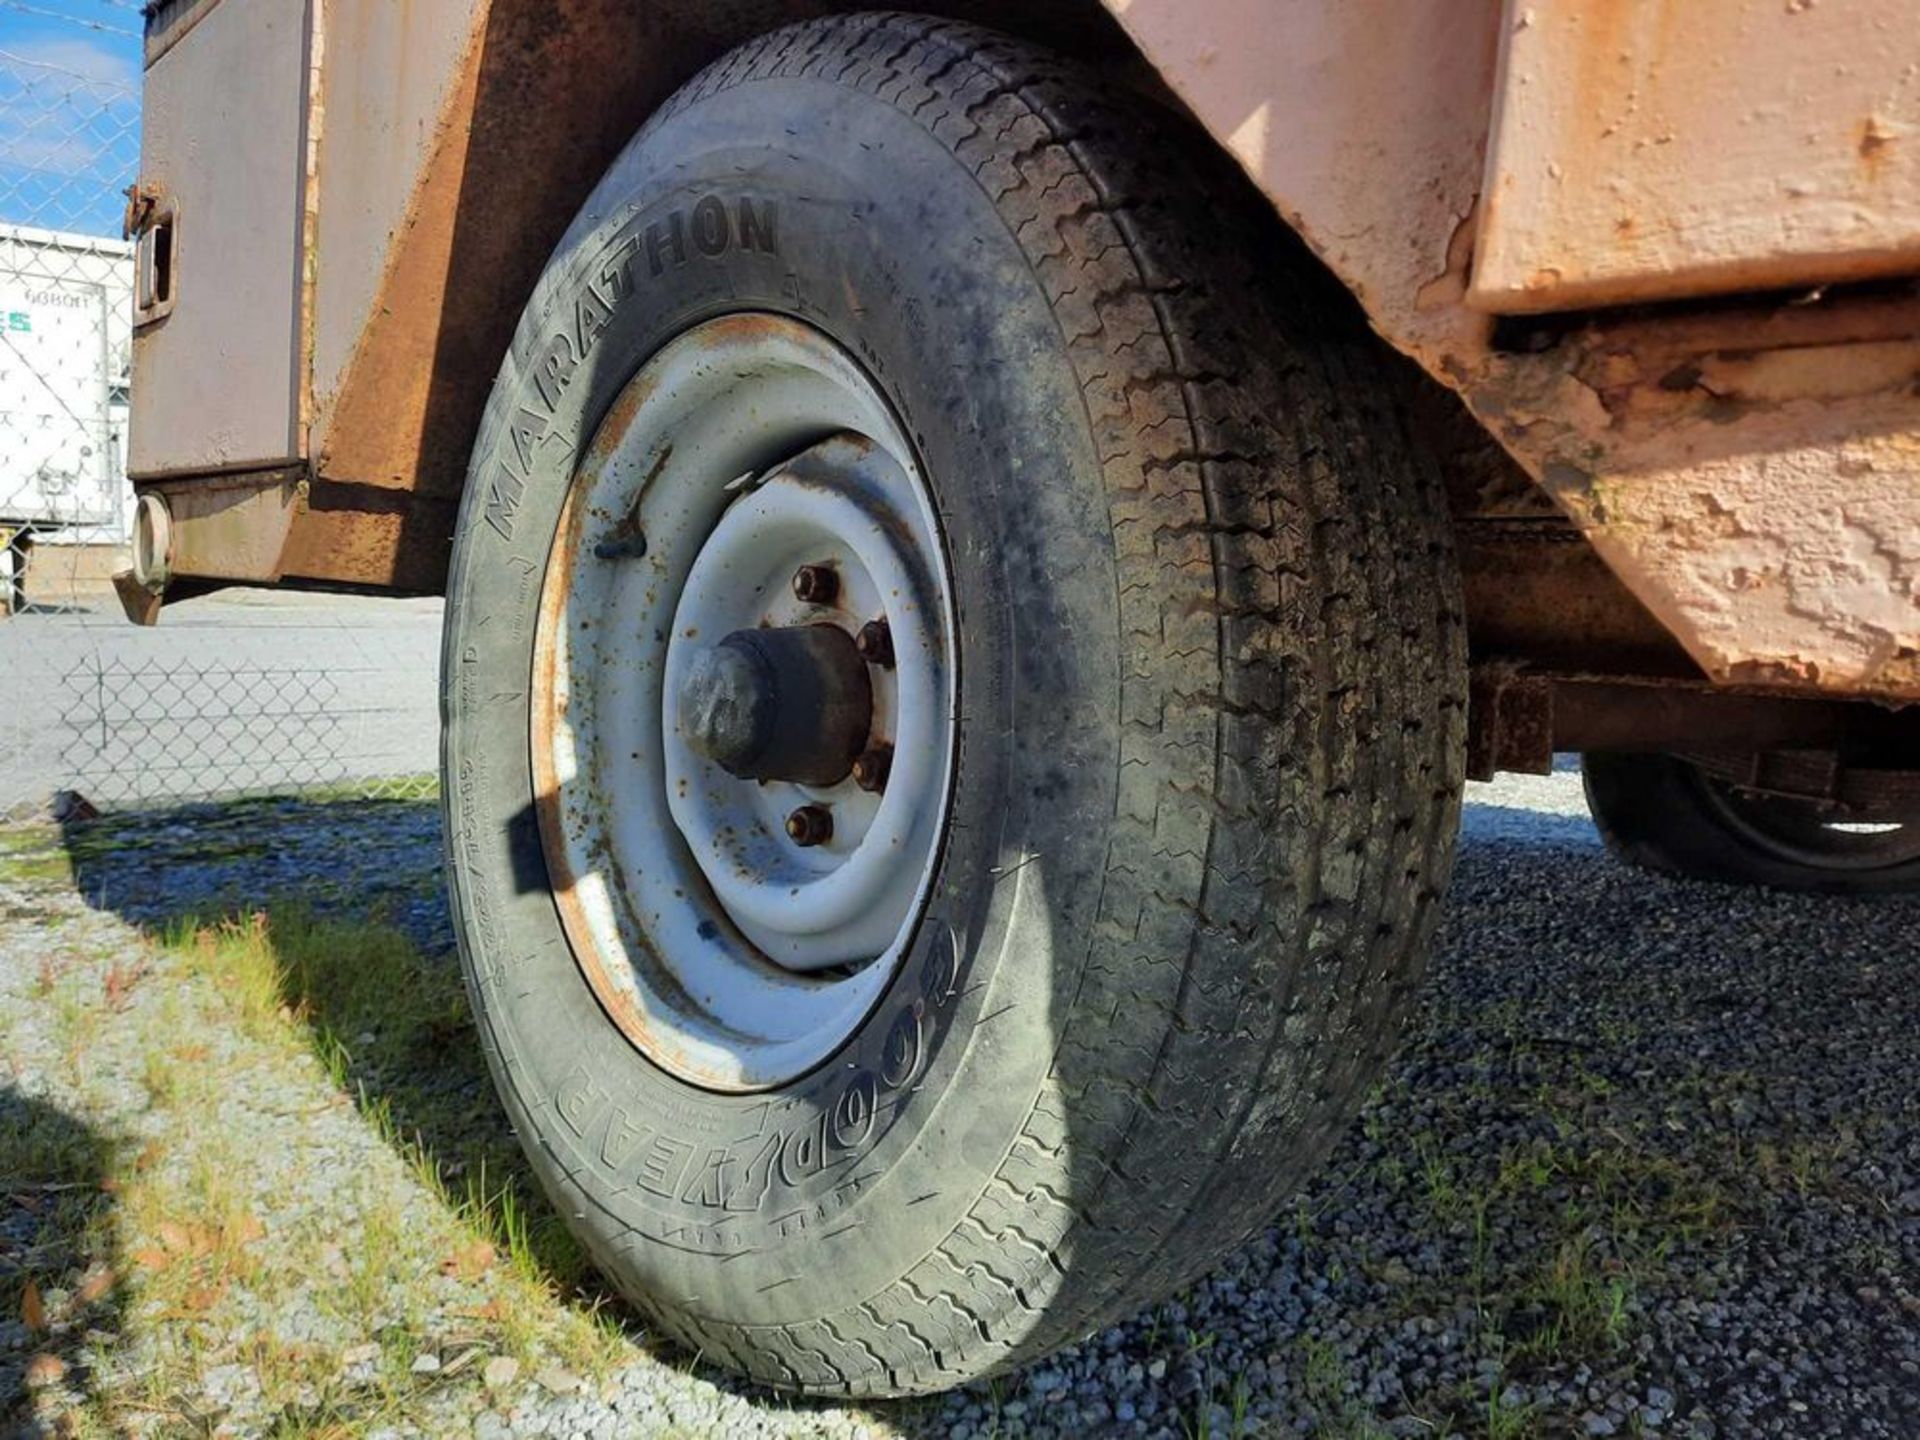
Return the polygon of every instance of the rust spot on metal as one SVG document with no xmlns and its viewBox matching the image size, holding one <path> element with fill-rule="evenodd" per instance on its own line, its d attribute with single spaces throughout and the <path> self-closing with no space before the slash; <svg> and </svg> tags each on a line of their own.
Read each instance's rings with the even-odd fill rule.
<svg viewBox="0 0 1920 1440">
<path fill-rule="evenodd" d="M 1475 662 L 1470 678 L 1468 769 L 1470 778 L 1487 779 L 1500 770 L 1547 774 L 1557 751 L 1660 751 L 1696 755 L 1711 768 L 1752 766 L 1756 752 L 1776 754 L 1785 774 L 1776 773 L 1776 782 L 1789 782 L 1793 772 L 1833 772 L 1837 752 L 1902 761 L 1920 747 L 1920 707 L 1886 708 L 1834 701 L 1815 694 L 1717 687 L 1698 677 L 1619 678 L 1602 675 L 1538 673 L 1505 661 Z M 1903 800 L 1920 775 L 1863 769 L 1849 797 L 1866 815 L 1888 796 L 1883 776 L 1897 775 Z"/>
<path fill-rule="evenodd" d="M 600 421 L 580 463 L 581 472 L 591 476 L 600 474 L 615 455 L 620 453 L 637 414 L 653 393 L 657 382 L 649 375 L 624 387 Z M 672 447 L 669 443 L 656 460 L 647 478 L 649 484 L 657 477 L 671 457 Z"/>
<path fill-rule="evenodd" d="M 1901 302 L 1876 299 L 1808 306 L 1782 304 L 1721 314 L 1595 324 L 1579 335 L 1565 364 L 1600 400 L 1615 421 L 1700 414 L 1724 424 L 1727 406 L 1773 408 L 1806 401 L 1829 402 L 1901 391 L 1920 374 L 1920 296 Z"/>
<path fill-rule="evenodd" d="M 815 847 L 830 842 L 834 828 L 831 811 L 823 805 L 809 804 L 795 809 L 785 820 L 785 834 L 797 845 L 807 848 Z M 746 857 L 741 855 L 741 873 L 747 873 Z"/>
<path fill-rule="evenodd" d="M 1448 242 L 1444 270 L 1421 286 L 1415 295 L 1415 309 L 1422 311 L 1442 310 L 1459 305 L 1465 299 L 1471 274 L 1475 237 L 1481 224 L 1482 202 L 1478 199 L 1454 227 Z M 1490 210 L 1494 202 L 1490 199 L 1486 204 Z"/>
<path fill-rule="evenodd" d="M 569 493 L 541 591 L 533 659 L 529 717 L 534 806 L 551 893 L 568 945 L 593 993 L 612 1021 L 637 1044 L 657 1043 L 630 988 L 617 982 L 607 957 L 600 953 L 579 892 L 580 878 L 570 869 L 568 822 L 561 783 L 555 765 L 556 728 L 561 709 L 557 701 L 563 647 L 560 642 L 580 518 L 577 488 Z M 612 856 L 602 851 L 596 861 L 611 883 L 619 885 L 620 877 Z M 598 783 L 591 774 L 574 783 Z"/>
<path fill-rule="evenodd" d="M 1602 314 L 1561 330 L 1548 349 L 1464 361 L 1456 376 L 1474 408 L 1586 534 L 1599 557 L 1713 680 L 1891 697 L 1920 697 L 1913 663 L 1900 655 L 1920 637 L 1914 477 L 1919 474 L 1920 289 L 1834 294 L 1804 305 L 1767 298 L 1681 312 Z"/>
<path fill-rule="evenodd" d="M 616 0 L 497 0 L 474 11 L 479 20 L 456 83 L 451 86 L 403 224 L 396 229 L 368 321 L 316 443 L 321 474 L 368 483 L 457 495 L 464 481 L 468 448 L 524 298 L 581 201 L 650 111 L 683 80 L 732 42 L 704 17 Z"/>
<path fill-rule="evenodd" d="M 894 668 L 896 661 L 891 625 L 885 620 L 874 620 L 862 626 L 855 638 L 857 652 L 865 663 L 887 669 Z"/>
<path fill-rule="evenodd" d="M 1664 626 L 1612 574 L 1589 543 L 1566 520 L 1462 518 L 1455 526 L 1470 640 L 1476 661 L 1524 662 L 1562 671 L 1588 669 L 1615 673 L 1699 678 L 1700 672 Z"/>
<path fill-rule="evenodd" d="M 870 793 L 882 792 L 886 787 L 893 763 L 894 749 L 890 743 L 873 743 L 854 760 L 851 771 L 852 777 L 859 788 Z"/>
<path fill-rule="evenodd" d="M 841 584 L 837 568 L 831 562 L 802 565 L 792 576 L 791 587 L 795 598 L 803 603 L 821 606 L 832 606 L 840 596 Z"/>
<path fill-rule="evenodd" d="M 314 361 L 317 327 L 317 298 L 319 269 L 320 161 L 325 131 L 325 66 L 327 27 L 320 12 L 316 7 L 309 30 L 308 85 L 309 101 L 302 169 L 299 288 L 301 317 L 296 387 L 296 421 L 301 437 L 310 437 L 315 416 Z M 300 453 L 307 453 L 307 439 L 300 441 Z"/>
<path fill-rule="evenodd" d="M 1904 0 L 1871 0 L 1793 12 L 1741 0 L 1533 0 L 1506 29 L 1502 76 L 1494 93 L 1486 189 L 1501 202 L 1482 227 L 1471 304 L 1495 313 L 1557 312 L 1910 273 L 1920 238 L 1910 185 L 1885 182 L 1912 173 L 1895 160 L 1890 115 L 1912 91 L 1913 73 L 1892 36 L 1912 31 L 1912 15 Z M 1797 104 L 1774 104 L 1773 93 L 1792 93 Z"/>
<path fill-rule="evenodd" d="M 1877 182 L 1883 177 L 1892 158 L 1890 152 L 1896 138 L 1896 131 L 1878 116 L 1870 115 L 1861 123 L 1857 151 L 1862 163 L 1862 169 L 1870 182 Z"/>
<path fill-rule="evenodd" d="M 578 821 L 569 820 L 563 787 L 554 764 L 557 724 L 564 710 L 558 699 L 566 603 L 587 517 L 578 499 L 586 489 L 576 480 L 569 490 L 542 583 L 536 625 L 529 713 L 529 738 L 534 808 L 552 899 L 571 953 L 602 1009 L 636 1048 L 697 1082 L 726 1087 L 732 1079 L 697 1063 L 665 1033 L 653 1028 L 631 985 L 618 979 L 615 967 L 628 963 L 626 956 L 602 954 L 578 887 L 583 878 L 569 868 L 570 838 L 577 843 L 585 837 Z M 593 871 L 610 887 L 618 907 L 628 915 L 639 914 L 624 871 L 602 836 L 589 849 Z M 593 791 L 613 782 L 598 772 L 598 756 L 588 757 L 589 768 L 569 783 Z"/>
<path fill-rule="evenodd" d="M 1527 674 L 1517 666 L 1501 663 L 1482 663 L 1471 668 L 1469 685 L 1467 774 L 1470 779 L 1491 780 L 1498 771 L 1549 775 L 1553 764 L 1553 721 L 1550 683 L 1545 677 Z"/>
</svg>

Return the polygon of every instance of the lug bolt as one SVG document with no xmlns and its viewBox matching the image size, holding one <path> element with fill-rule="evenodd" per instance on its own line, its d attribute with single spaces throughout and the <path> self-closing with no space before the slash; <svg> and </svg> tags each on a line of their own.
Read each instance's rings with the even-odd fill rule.
<svg viewBox="0 0 1920 1440">
<path fill-rule="evenodd" d="M 870 747 L 852 762 L 851 773 L 856 783 L 862 790 L 872 793 L 884 790 L 889 777 L 893 756 L 893 746 L 883 743 Z"/>
<path fill-rule="evenodd" d="M 834 568 L 827 565 L 810 564 L 801 566 L 794 574 L 792 584 L 793 593 L 801 602 L 820 605 L 832 605 L 839 592 L 839 576 Z"/>
<path fill-rule="evenodd" d="M 868 664 L 890 669 L 896 664 L 890 626 L 886 620 L 874 620 L 864 625 L 858 633 L 855 640 L 856 651 Z"/>
<path fill-rule="evenodd" d="M 814 847 L 830 841 L 833 831 L 832 814 L 827 808 L 817 805 L 805 805 L 795 810 L 786 818 L 785 829 L 788 837 L 796 844 L 804 848 Z"/>
</svg>

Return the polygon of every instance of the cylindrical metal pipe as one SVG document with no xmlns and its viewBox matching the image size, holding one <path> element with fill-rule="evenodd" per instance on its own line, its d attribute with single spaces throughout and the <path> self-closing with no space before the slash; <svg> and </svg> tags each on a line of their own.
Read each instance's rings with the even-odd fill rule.
<svg viewBox="0 0 1920 1440">
<path fill-rule="evenodd" d="M 754 780 L 779 780 L 821 786 L 842 782 L 866 747 L 872 720 L 873 698 L 870 677 L 851 637 L 834 625 L 822 624 L 735 631 L 696 659 L 678 699 L 678 725 L 689 746 L 737 777 Z"/>
</svg>

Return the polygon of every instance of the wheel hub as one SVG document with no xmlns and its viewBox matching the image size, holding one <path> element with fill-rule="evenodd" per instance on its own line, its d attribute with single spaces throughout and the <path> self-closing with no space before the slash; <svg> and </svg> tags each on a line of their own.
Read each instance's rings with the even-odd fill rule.
<svg viewBox="0 0 1920 1440">
<path fill-rule="evenodd" d="M 635 1044 L 668 1071 L 709 1088 L 749 1091 L 783 1083 L 829 1057 L 879 999 L 911 940 L 941 846 L 954 748 L 953 612 L 935 510 L 904 434 L 873 385 L 846 354 L 804 325 L 759 314 L 710 321 L 671 343 L 641 370 L 614 405 L 576 472 L 544 588 L 535 672 L 533 757 L 542 843 L 568 942 L 603 1005 Z"/>
<path fill-rule="evenodd" d="M 873 689 L 853 638 L 831 623 L 736 631 L 692 659 L 679 696 L 677 723 L 690 748 L 737 778 L 830 787 L 846 779 L 867 744 L 873 717 Z"/>
<path fill-rule="evenodd" d="M 884 951 L 909 916 L 930 841 L 929 804 L 944 786 L 947 719 L 940 604 L 932 574 L 892 498 L 904 476 L 888 453 L 852 436 L 827 439 L 771 472 L 727 509 L 701 547 L 678 601 L 666 658 L 666 787 L 672 816 L 726 915 L 774 963 L 802 972 L 866 964 Z M 858 635 L 877 623 L 891 636 L 890 668 L 863 657 Z M 853 777 L 857 764 L 870 776 L 890 746 L 885 785 L 870 788 Z"/>
</svg>

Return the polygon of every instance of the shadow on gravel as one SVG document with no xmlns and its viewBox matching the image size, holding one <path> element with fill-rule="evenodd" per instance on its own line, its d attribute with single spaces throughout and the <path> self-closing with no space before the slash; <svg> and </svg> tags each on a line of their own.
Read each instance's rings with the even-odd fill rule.
<svg viewBox="0 0 1920 1440">
<path fill-rule="evenodd" d="M 452 959 L 454 945 L 442 891 L 439 805 L 435 800 L 267 798 L 115 814 L 61 826 L 77 887 L 90 903 L 143 928 L 158 929 L 190 917 L 249 913 L 265 905 L 293 901 L 319 918 L 378 919 L 399 929 L 427 953 Z"/>
<path fill-rule="evenodd" d="M 1578 815 L 1471 806 L 1447 918 L 1398 1058 L 1328 1165 L 1269 1228 L 1178 1299 L 1000 1382 L 873 1415 L 904 1432 L 1099 1433 L 1136 1420 L 1151 1433 L 1489 1434 L 1741 1434 L 1784 1416 L 1785 1433 L 1900 1436 L 1912 1379 L 1899 1368 L 1916 1343 L 1911 1267 L 1920 1184 L 1910 1084 L 1920 1060 L 1920 901 L 1867 904 L 1664 882 L 1614 865 Z M 514 1189 L 540 1262 L 568 1298 L 588 1307 L 610 1298 L 532 1184 L 490 1085 L 455 963 L 441 884 L 438 808 L 430 803 L 276 801 L 99 820 L 67 834 L 79 885 L 92 902 L 152 929 L 208 918 L 262 928 L 280 965 L 282 994 L 369 1118 L 458 1188 Z M 703 1368 L 704 1380 L 757 1401 L 762 1393 Z"/>
<path fill-rule="evenodd" d="M 115 1202 L 105 1187 L 120 1143 L 77 1117 L 11 1085 L 0 1085 L 0 1434 L 34 1440 L 56 1434 L 33 1416 L 33 1393 L 53 1386 L 98 1395 L 102 1387 L 85 1362 L 87 1332 L 118 1332 L 122 1326 L 125 1296 L 111 1213 Z"/>
</svg>

